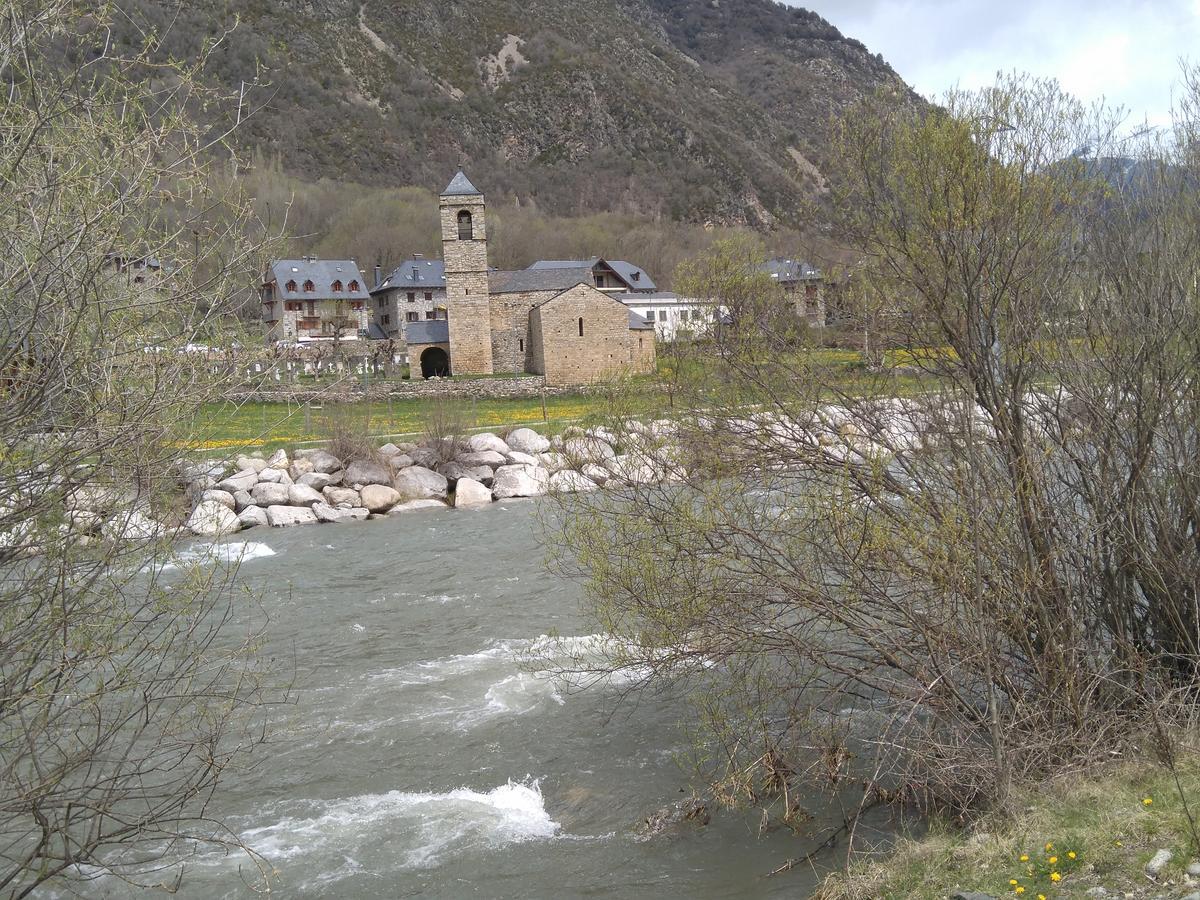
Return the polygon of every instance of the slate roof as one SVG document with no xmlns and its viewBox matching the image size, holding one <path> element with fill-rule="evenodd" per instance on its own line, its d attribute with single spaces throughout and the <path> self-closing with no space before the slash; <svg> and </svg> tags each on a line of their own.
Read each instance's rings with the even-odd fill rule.
<svg viewBox="0 0 1200 900">
<path fill-rule="evenodd" d="M 625 304 L 648 303 L 681 303 L 694 304 L 696 301 L 686 298 L 681 298 L 678 294 L 668 291 L 660 292 L 625 292 L 613 295 Z"/>
<path fill-rule="evenodd" d="M 441 196 L 458 196 L 481 195 L 481 193 L 470 181 L 461 168 L 442 192 Z"/>
<path fill-rule="evenodd" d="M 653 330 L 656 326 L 651 319 L 631 310 L 629 313 L 629 328 L 633 330 Z"/>
<path fill-rule="evenodd" d="M 816 279 L 820 277 L 819 271 L 812 266 L 802 261 L 789 259 L 777 258 L 768 260 L 762 265 L 761 270 L 779 282 L 792 282 L 802 280 Z"/>
<path fill-rule="evenodd" d="M 285 259 L 272 262 L 270 270 L 270 279 L 276 282 L 279 296 L 284 299 L 340 299 L 369 300 L 369 295 L 366 289 L 366 278 L 354 260 L 320 260 L 307 259 L 289 260 Z M 305 280 L 312 280 L 315 289 L 309 293 L 303 290 Z M 331 286 L 336 281 L 341 281 L 344 289 L 340 292 L 332 291 Z M 290 293 L 285 286 L 290 281 L 296 282 L 296 290 Z M 358 290 L 352 292 L 349 288 L 350 281 L 358 281 Z"/>
<path fill-rule="evenodd" d="M 539 260 L 530 265 L 529 269 L 593 268 L 599 263 L 605 263 L 633 290 L 653 291 L 657 289 L 655 283 L 645 270 L 624 260 L 609 260 L 598 257 L 587 259 L 565 260 Z"/>
<path fill-rule="evenodd" d="M 396 289 L 413 290 L 446 289 L 445 269 L 443 260 L 408 259 L 395 269 L 381 282 L 369 292 L 373 294 Z"/>
<path fill-rule="evenodd" d="M 404 323 L 404 332 L 406 341 L 411 344 L 426 344 L 447 343 L 449 339 L 448 319 L 438 319 L 436 320 L 425 320 Z"/>
<path fill-rule="evenodd" d="M 489 289 L 491 293 L 506 293 L 536 291 L 563 291 L 581 283 L 593 285 L 593 277 L 590 267 L 581 267 L 567 268 L 556 268 L 528 269 L 513 271 L 497 271 L 489 273 Z"/>
</svg>

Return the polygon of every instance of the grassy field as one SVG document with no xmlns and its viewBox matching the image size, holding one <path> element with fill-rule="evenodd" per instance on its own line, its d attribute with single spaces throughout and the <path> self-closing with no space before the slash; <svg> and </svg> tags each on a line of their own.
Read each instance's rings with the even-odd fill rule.
<svg viewBox="0 0 1200 900">
<path fill-rule="evenodd" d="M 901 842 L 889 856 L 853 867 L 850 873 L 830 876 L 814 900 L 943 900 L 957 891 L 974 891 L 994 897 L 1056 900 L 1087 897 L 1089 889 L 1106 888 L 1109 897 L 1179 897 L 1200 889 L 1200 879 L 1187 880 L 1186 865 L 1200 858 L 1189 817 L 1200 816 L 1200 755 L 1190 754 L 1179 765 L 1181 791 L 1169 769 L 1149 762 L 1128 763 L 1105 772 L 1083 773 L 1071 779 L 1028 791 L 1015 805 L 1021 812 L 1012 820 L 983 821 L 973 832 L 935 827 L 919 840 Z M 1143 871 L 1146 863 L 1159 848 L 1173 850 L 1173 858 L 1155 883 Z"/>
</svg>

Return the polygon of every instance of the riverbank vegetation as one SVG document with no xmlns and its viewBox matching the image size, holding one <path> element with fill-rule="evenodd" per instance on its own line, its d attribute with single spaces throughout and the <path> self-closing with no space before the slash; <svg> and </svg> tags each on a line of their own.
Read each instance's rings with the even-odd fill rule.
<svg viewBox="0 0 1200 900">
<path fill-rule="evenodd" d="M 981 815 L 1012 816 L 1035 785 L 1070 771 L 1172 745 L 1195 718 L 1200 686 L 1200 433 L 1200 266 L 1196 82 L 1186 78 L 1174 136 L 1125 132 L 1119 115 L 1079 104 L 1055 84 L 1012 75 L 984 91 L 950 93 L 940 108 L 915 114 L 865 105 L 838 128 L 838 228 L 862 259 L 849 278 L 846 302 L 928 379 L 922 392 L 898 397 L 882 388 L 885 375 L 871 366 L 849 391 L 823 359 L 794 352 L 803 335 L 750 271 L 745 244 L 723 242 L 691 269 L 685 291 L 729 310 L 738 327 L 722 331 L 711 362 L 672 384 L 673 413 L 682 430 L 668 478 L 564 499 L 556 562 L 561 571 L 585 579 L 598 628 L 614 636 L 611 664 L 641 684 L 682 683 L 695 697 L 696 770 L 714 798 L 763 808 L 763 828 L 791 828 L 805 840 L 796 857 L 853 835 L 864 811 L 892 804 L 967 823 Z M 832 834 L 808 833 L 811 805 L 832 802 L 844 810 L 844 824 Z M 645 446 L 617 417 L 604 424 L 622 448 Z"/>
<path fill-rule="evenodd" d="M 0 894 L 27 897 L 50 883 L 72 895 L 85 883 L 107 878 L 106 892 L 134 884 L 172 888 L 194 848 L 207 843 L 237 849 L 240 838 L 209 817 L 207 804 L 222 777 L 268 738 L 262 715 L 266 703 L 281 698 L 256 651 L 261 623 L 255 621 L 253 597 L 235 588 L 229 568 L 203 569 L 172 559 L 170 536 L 159 525 L 173 503 L 191 409 L 222 391 L 188 354 L 162 353 L 154 366 L 133 365 L 149 347 L 186 345 L 230 313 L 274 246 L 245 240 L 250 212 L 243 196 L 214 194 L 207 166 L 221 139 L 194 126 L 188 110 L 230 102 L 199 87 L 194 66 L 150 64 L 154 40 L 127 54 L 112 49 L 103 5 L 62 0 L 3 0 L 0 4 L 0 70 L 6 99 L 0 108 L 0 321 Z M 175 267 L 169 282 L 157 283 L 159 259 Z M 207 213 L 217 205 L 229 214 L 217 223 Z"/>
</svg>

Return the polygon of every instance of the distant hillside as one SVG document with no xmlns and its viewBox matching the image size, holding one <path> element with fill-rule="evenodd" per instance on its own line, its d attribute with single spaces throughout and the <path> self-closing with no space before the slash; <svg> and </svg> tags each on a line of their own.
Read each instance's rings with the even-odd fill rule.
<svg viewBox="0 0 1200 900">
<path fill-rule="evenodd" d="M 248 107 L 258 107 L 238 134 L 239 143 L 310 182 L 322 178 L 390 186 L 411 184 L 438 189 L 460 160 L 491 196 L 561 215 L 609 211 L 719 224 L 802 225 L 802 204 L 824 192 L 828 119 L 856 98 L 883 88 L 899 103 L 920 102 L 884 61 L 813 13 L 764 0 L 218 0 L 120 0 L 129 17 L 123 38 L 130 41 L 147 22 L 165 36 L 165 51 L 181 57 L 194 55 L 201 42 L 240 19 L 215 58 L 210 74 L 235 92 L 242 80 L 263 82 L 248 89 Z"/>
</svg>

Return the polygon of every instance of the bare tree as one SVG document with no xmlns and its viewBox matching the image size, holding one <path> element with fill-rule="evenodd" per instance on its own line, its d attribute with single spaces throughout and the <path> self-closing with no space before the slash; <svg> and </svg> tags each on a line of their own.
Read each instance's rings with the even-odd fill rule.
<svg viewBox="0 0 1200 900">
<path fill-rule="evenodd" d="M 228 311 L 262 269 L 262 249 L 246 241 L 247 202 L 234 192 L 215 196 L 206 163 L 215 140 L 187 114 L 219 100 L 199 88 L 196 68 L 157 63 L 153 37 L 129 55 L 114 51 L 103 8 L 70 0 L 0 1 L 0 182 L 0 393 L 0 893 L 22 898 L 44 885 L 110 876 L 141 884 L 172 884 L 192 840 L 239 841 L 208 817 L 208 802 L 223 773 L 264 737 L 260 713 L 267 694 L 255 654 L 258 626 L 226 570 L 164 570 L 178 514 L 178 481 L 194 411 L 222 387 L 206 355 L 176 352 L 183 344 L 221 339 Z"/>
<path fill-rule="evenodd" d="M 803 804 L 822 785 L 847 803 L 847 831 L 863 807 L 900 798 L 964 812 L 1007 801 L 1010 783 L 1087 763 L 1144 738 L 1157 716 L 1170 723 L 1194 711 L 1200 662 L 1198 453 L 1200 322 L 1196 171 L 1189 144 L 1120 139 L 1116 116 L 1083 107 L 1052 84 L 1014 76 L 980 92 L 950 94 L 941 108 L 919 114 L 870 103 L 842 124 L 833 158 L 839 160 L 838 228 L 863 260 L 863 289 L 878 292 L 872 308 L 887 311 L 891 339 L 926 376 L 923 393 L 901 397 L 886 370 L 848 382 L 776 327 L 766 293 L 749 291 L 696 390 L 676 393 L 674 422 L 653 427 L 609 421 L 619 460 L 603 492 L 565 497 L 558 561 L 586 580 L 598 624 L 613 635 L 611 667 L 692 685 L 699 709 L 699 768 L 720 798 L 772 808 L 787 825 L 803 828 Z"/>
</svg>

